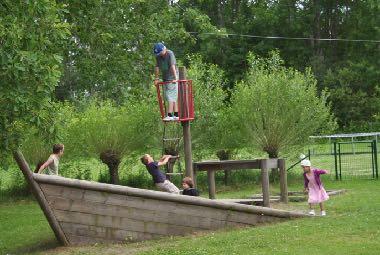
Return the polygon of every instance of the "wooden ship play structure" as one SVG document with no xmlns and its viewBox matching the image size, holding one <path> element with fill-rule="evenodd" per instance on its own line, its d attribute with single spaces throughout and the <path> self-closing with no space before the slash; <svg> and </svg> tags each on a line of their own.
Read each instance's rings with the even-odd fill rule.
<svg viewBox="0 0 380 255">
<path fill-rule="evenodd" d="M 162 192 L 94 182 L 66 178 L 58 176 L 36 174 L 31 171 L 21 152 L 16 152 L 14 156 L 35 197 L 44 213 L 57 239 L 64 245 L 114 242 L 137 241 L 176 235 L 183 235 L 201 231 L 240 226 L 254 226 L 262 223 L 275 222 L 305 215 L 301 213 L 273 209 L 269 208 L 270 203 L 268 169 L 279 168 L 281 175 L 281 201 L 288 202 L 285 163 L 282 159 L 262 159 L 239 161 L 213 161 L 192 163 L 191 146 L 190 122 L 194 117 L 194 111 L 191 81 L 186 79 L 185 70 L 181 67 L 179 85 L 179 120 L 168 125 L 175 125 L 182 124 L 183 132 L 185 160 L 185 175 L 192 177 L 196 180 L 196 173 L 200 171 L 207 171 L 210 199 L 172 194 Z M 215 200 L 215 171 L 223 170 L 243 169 L 261 169 L 262 178 L 263 206 L 246 205 Z M 157 88 L 161 114 L 165 116 L 165 108 L 162 101 L 160 83 Z"/>
</svg>

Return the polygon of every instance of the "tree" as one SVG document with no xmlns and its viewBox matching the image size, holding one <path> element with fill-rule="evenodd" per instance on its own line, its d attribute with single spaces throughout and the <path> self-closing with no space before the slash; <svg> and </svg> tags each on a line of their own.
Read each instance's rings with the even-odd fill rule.
<svg viewBox="0 0 380 255">
<path fill-rule="evenodd" d="M 189 57 L 190 66 L 188 73 L 188 78 L 193 80 L 193 88 L 195 112 L 195 119 L 193 123 L 192 129 L 193 147 L 195 151 L 205 149 L 215 152 L 219 150 L 226 150 L 231 149 L 233 142 L 226 133 L 228 122 L 224 117 L 227 97 L 227 92 L 223 89 L 227 81 L 224 72 L 217 65 L 204 63 L 200 55 L 193 55 Z"/>
<path fill-rule="evenodd" d="M 44 0 L 42 1 L 24 1 L 20 2 L 8 1 L 2 1 L 0 5 L 0 110 L 0 153 L 4 155 L 18 148 L 22 140 L 25 130 L 35 127 L 37 131 L 52 135 L 54 131 L 53 111 L 51 111 L 51 97 L 58 82 L 61 74 L 62 48 L 65 38 L 69 35 L 68 24 L 60 20 L 63 7 L 54 1 Z"/>
<path fill-rule="evenodd" d="M 252 54 L 249 55 L 248 59 L 251 66 L 248 71 L 244 80 L 237 84 L 231 98 L 230 119 L 232 124 L 230 128 L 234 138 L 239 140 L 243 144 L 261 149 L 267 153 L 270 158 L 277 158 L 281 150 L 287 149 L 304 144 L 307 142 L 309 136 L 332 130 L 335 126 L 334 118 L 330 111 L 330 106 L 326 103 L 327 95 L 324 91 L 321 95 L 318 95 L 315 79 L 309 69 L 304 73 L 283 66 L 283 61 L 277 52 L 273 52 L 270 58 L 265 59 L 261 59 Z"/>
<path fill-rule="evenodd" d="M 61 99 L 68 99 L 72 96 L 87 93 L 103 99 L 111 99 L 122 104 L 128 95 L 141 93 L 142 89 L 148 90 L 152 71 L 155 64 L 152 50 L 154 42 L 163 41 L 170 47 L 175 44 L 185 41 L 188 36 L 185 32 L 182 24 L 178 19 L 178 9 L 170 7 L 165 0 L 152 1 L 142 0 L 111 1 L 92 0 L 88 1 L 61 1 L 67 3 L 67 10 L 65 17 L 71 25 L 72 37 L 65 52 L 65 72 L 56 95 Z"/>
<path fill-rule="evenodd" d="M 76 116 L 68 121 L 66 133 L 64 139 L 67 143 L 66 150 L 72 155 L 92 156 L 97 157 L 108 166 L 110 175 L 110 183 L 118 184 L 119 180 L 118 170 L 123 156 L 132 152 L 141 152 L 148 148 L 157 144 L 157 128 L 159 119 L 157 111 L 152 110 L 156 107 L 154 96 L 141 100 L 131 99 L 128 103 L 122 106 L 116 106 L 112 103 L 108 101 L 103 102 L 94 100 L 82 112 L 78 112 Z"/>
<path fill-rule="evenodd" d="M 358 132 L 362 131 L 366 127 L 365 131 L 376 131 L 376 124 L 372 129 L 367 123 L 376 123 L 380 114 L 380 82 L 379 80 L 380 72 L 378 68 L 374 68 L 368 61 L 354 62 L 350 62 L 342 68 L 336 68 L 336 70 L 328 72 L 325 77 L 324 83 L 330 91 L 330 100 L 334 111 L 338 119 L 339 126 L 346 129 Z"/>
</svg>

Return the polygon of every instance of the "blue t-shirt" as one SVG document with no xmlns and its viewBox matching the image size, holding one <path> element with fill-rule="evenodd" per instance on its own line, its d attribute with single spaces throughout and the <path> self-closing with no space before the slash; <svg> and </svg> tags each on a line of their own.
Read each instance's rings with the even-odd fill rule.
<svg viewBox="0 0 380 255">
<path fill-rule="evenodd" d="M 153 182 L 156 183 L 163 183 L 166 179 L 166 178 L 165 174 L 160 171 L 158 166 L 158 162 L 154 161 L 156 162 L 152 162 L 146 165 L 146 167 L 148 171 L 151 175 L 153 178 Z"/>
</svg>

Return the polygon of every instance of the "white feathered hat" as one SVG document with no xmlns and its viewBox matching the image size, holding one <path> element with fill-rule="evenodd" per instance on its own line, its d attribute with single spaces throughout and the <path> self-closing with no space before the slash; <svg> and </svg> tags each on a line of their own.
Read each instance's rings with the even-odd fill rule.
<svg viewBox="0 0 380 255">
<path fill-rule="evenodd" d="M 310 167 L 311 165 L 311 164 L 310 160 L 306 159 L 306 157 L 303 153 L 302 155 L 301 153 L 300 158 L 302 160 L 301 162 L 301 166 L 306 166 Z"/>
<path fill-rule="evenodd" d="M 305 166 L 310 167 L 311 165 L 311 164 L 310 160 L 305 159 L 301 161 L 301 166 Z"/>
</svg>

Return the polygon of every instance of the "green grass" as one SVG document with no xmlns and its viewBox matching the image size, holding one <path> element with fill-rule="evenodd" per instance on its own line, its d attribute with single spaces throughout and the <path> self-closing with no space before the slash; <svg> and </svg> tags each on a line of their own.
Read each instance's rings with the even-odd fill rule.
<svg viewBox="0 0 380 255">
<path fill-rule="evenodd" d="M 154 254 L 265 254 L 339 254 L 377 254 L 380 249 L 380 218 L 378 214 L 380 210 L 380 181 L 355 180 L 339 182 L 325 181 L 326 189 L 349 189 L 346 194 L 333 197 L 326 203 L 328 215 L 326 218 L 317 217 L 293 220 L 280 223 L 251 228 L 225 230 L 192 235 L 184 237 L 177 237 L 137 243 L 112 245 L 100 245 L 80 247 L 63 247 L 50 249 L 57 245 L 54 236 L 36 203 L 32 201 L 20 201 L 12 204 L 8 203 L 0 205 L 0 250 L 12 254 L 18 253 L 49 254 Z M 245 197 L 260 190 L 253 185 L 231 190 L 226 187 L 221 187 L 225 191 L 217 193 L 218 197 Z M 289 204 L 296 209 L 307 210 L 307 204 L 303 202 Z M 290 184 L 290 190 L 302 190 L 302 183 L 296 182 Z M 273 192 L 277 191 L 278 187 L 272 187 Z M 274 207 L 284 207 L 278 205 Z"/>
<path fill-rule="evenodd" d="M 40 208 L 36 202 L 31 200 L 17 201 L 0 203 L 0 254 L 26 254 L 31 252 L 54 247 L 58 245 L 53 233 L 48 224 Z"/>
</svg>

